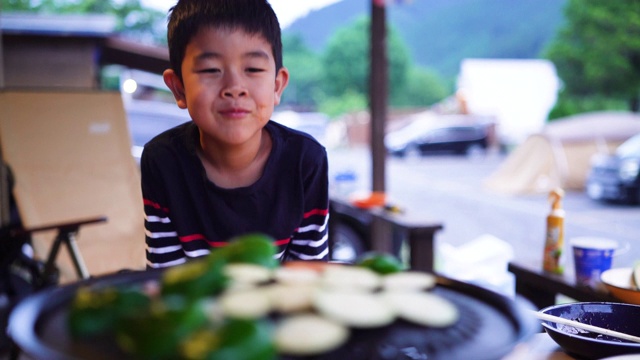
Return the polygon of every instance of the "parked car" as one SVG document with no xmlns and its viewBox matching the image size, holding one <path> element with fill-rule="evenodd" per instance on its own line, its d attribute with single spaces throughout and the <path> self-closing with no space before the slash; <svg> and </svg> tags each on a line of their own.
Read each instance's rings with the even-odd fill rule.
<svg viewBox="0 0 640 360">
<path fill-rule="evenodd" d="M 402 157 L 407 156 L 420 156 L 430 154 L 448 154 L 471 155 L 480 154 L 484 153 L 489 145 L 489 130 L 488 126 L 483 124 L 473 125 L 454 125 L 434 127 L 431 123 L 423 125 L 417 122 L 414 122 L 404 127 L 389 133 L 385 137 L 385 145 L 390 155 Z"/>
<path fill-rule="evenodd" d="M 631 203 L 640 204 L 640 134 L 637 134 L 620 145 L 612 155 L 598 154 L 592 157 L 591 168 L 587 178 L 586 186 L 586 190 L 589 197 L 595 200 L 601 200 L 625 203 Z"/>
<path fill-rule="evenodd" d="M 144 145 L 154 137 L 162 132 L 185 122 L 190 121 L 189 113 L 185 110 L 180 109 L 173 103 L 167 103 L 159 101 L 139 101 L 133 100 L 125 103 L 125 107 L 132 144 L 131 152 L 135 160 L 139 164 Z"/>
</svg>

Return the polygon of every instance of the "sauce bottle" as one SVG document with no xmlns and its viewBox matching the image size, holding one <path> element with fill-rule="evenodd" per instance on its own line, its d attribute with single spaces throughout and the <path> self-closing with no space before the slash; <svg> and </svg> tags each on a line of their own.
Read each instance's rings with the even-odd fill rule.
<svg viewBox="0 0 640 360">
<path fill-rule="evenodd" d="M 564 223 L 565 211 L 563 210 L 561 201 L 564 196 L 564 191 L 558 187 L 550 192 L 548 199 L 551 204 L 551 211 L 546 219 L 546 236 L 543 260 L 543 269 L 548 272 L 558 274 L 563 274 L 564 270 L 562 262 L 562 254 L 564 239 Z"/>
</svg>

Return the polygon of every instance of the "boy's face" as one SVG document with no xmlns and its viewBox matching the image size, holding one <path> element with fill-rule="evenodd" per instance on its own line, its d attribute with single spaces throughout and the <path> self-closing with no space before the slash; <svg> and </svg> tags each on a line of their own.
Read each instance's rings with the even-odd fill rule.
<svg viewBox="0 0 640 360">
<path fill-rule="evenodd" d="M 186 108 L 204 136 L 222 145 L 239 145 L 256 138 L 271 116 L 274 108 L 280 101 L 282 93 L 288 82 L 288 71 L 283 67 L 276 75 L 275 64 L 270 45 L 262 36 L 252 36 L 241 30 L 234 30 L 205 27 L 199 31 L 187 46 L 182 64 L 182 83 L 172 70 L 167 70 L 164 75 L 165 81 L 174 94 L 179 107 Z"/>
</svg>

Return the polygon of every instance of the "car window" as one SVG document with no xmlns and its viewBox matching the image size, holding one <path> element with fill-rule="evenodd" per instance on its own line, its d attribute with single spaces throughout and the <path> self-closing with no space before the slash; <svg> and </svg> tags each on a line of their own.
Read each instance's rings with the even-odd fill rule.
<svg viewBox="0 0 640 360">
<path fill-rule="evenodd" d="M 433 142 L 440 142 L 449 141 L 451 137 L 449 129 L 436 129 L 438 130 L 431 131 L 428 136 L 429 140 Z"/>
<path fill-rule="evenodd" d="M 450 128 L 444 128 L 435 130 L 430 132 L 429 137 L 432 142 L 448 142 L 459 141 L 472 140 L 482 137 L 480 129 L 472 127 L 452 127 Z"/>
<path fill-rule="evenodd" d="M 629 139 L 619 146 L 616 151 L 617 155 L 624 157 L 640 157 L 640 134 L 638 134 Z"/>
</svg>

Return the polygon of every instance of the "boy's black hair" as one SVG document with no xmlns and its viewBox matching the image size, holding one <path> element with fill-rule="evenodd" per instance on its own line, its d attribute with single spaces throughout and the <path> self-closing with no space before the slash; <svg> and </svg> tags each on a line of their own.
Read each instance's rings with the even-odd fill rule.
<svg viewBox="0 0 640 360">
<path fill-rule="evenodd" d="M 203 27 L 240 29 L 250 34 L 263 36 L 271 46 L 277 72 L 283 65 L 282 58 L 282 47 L 280 26 L 277 17 L 270 4 L 265 0 L 179 0 L 177 4 L 170 9 L 167 35 L 171 67 L 181 80 L 182 78 L 181 67 L 187 44 Z"/>
</svg>

